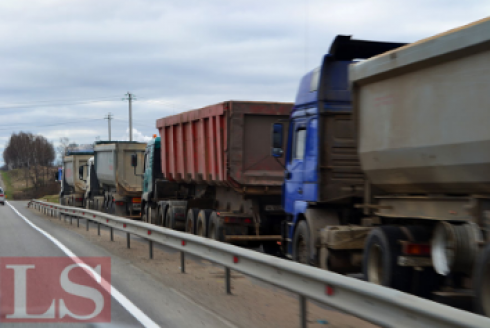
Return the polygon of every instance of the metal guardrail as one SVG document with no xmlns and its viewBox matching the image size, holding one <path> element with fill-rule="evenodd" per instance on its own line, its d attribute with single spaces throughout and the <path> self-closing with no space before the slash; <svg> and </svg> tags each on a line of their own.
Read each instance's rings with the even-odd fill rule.
<svg viewBox="0 0 490 328">
<path fill-rule="evenodd" d="M 383 327 L 486 327 L 490 327 L 490 318 L 485 317 L 453 308 L 398 291 L 316 268 L 208 239 L 142 222 L 130 220 L 92 210 L 65 206 L 34 200 L 29 204 L 46 214 L 62 218 L 76 219 L 78 226 L 80 217 L 86 219 L 86 228 L 92 222 L 97 224 L 99 233 L 101 225 L 109 227 L 112 240 L 114 228 L 127 233 L 127 246 L 130 247 L 130 235 L 136 235 L 149 241 L 149 256 L 153 259 L 153 243 L 158 243 L 181 251 L 181 270 L 185 273 L 185 254 L 191 254 L 225 267 L 225 286 L 227 293 L 231 293 L 230 269 L 298 294 L 299 295 L 300 315 L 300 327 L 307 327 L 307 299 L 322 303 Z"/>
</svg>

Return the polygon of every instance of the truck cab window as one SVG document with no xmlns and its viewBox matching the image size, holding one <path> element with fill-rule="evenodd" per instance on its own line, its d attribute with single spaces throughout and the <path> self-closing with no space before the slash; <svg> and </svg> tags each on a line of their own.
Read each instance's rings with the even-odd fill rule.
<svg viewBox="0 0 490 328">
<path fill-rule="evenodd" d="M 304 158 L 305 148 L 306 134 L 306 130 L 303 126 L 303 128 L 300 128 L 295 131 L 294 140 L 293 155 L 293 159 L 298 159 L 302 160 Z"/>
</svg>

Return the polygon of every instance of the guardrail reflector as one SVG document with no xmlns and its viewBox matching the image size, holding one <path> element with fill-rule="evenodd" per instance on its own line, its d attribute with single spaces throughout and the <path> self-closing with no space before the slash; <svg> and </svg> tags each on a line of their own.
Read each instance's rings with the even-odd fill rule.
<svg viewBox="0 0 490 328">
<path fill-rule="evenodd" d="M 126 224 L 123 224 L 123 227 L 126 228 Z"/>
<path fill-rule="evenodd" d="M 186 245 L 186 241 L 184 240 L 183 239 L 181 243 L 183 247 L 184 246 Z"/>
<path fill-rule="evenodd" d="M 233 256 L 233 263 L 238 263 L 239 262 L 239 258 L 237 256 Z"/>
<path fill-rule="evenodd" d="M 334 287 L 330 285 L 326 285 L 325 290 L 326 295 L 331 296 L 333 296 L 335 292 L 334 289 Z"/>
<path fill-rule="evenodd" d="M 107 219 L 106 221 L 108 224 L 109 220 L 109 219 Z"/>
<path fill-rule="evenodd" d="M 149 229 L 148 231 L 148 235 L 151 235 L 151 231 Z"/>
</svg>

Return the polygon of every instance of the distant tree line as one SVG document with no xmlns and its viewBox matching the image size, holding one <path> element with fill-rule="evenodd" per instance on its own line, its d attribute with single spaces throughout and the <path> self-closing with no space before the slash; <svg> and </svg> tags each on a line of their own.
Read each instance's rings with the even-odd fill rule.
<svg viewBox="0 0 490 328">
<path fill-rule="evenodd" d="M 51 167 L 56 157 L 55 149 L 52 144 L 44 137 L 40 135 L 33 135 L 32 133 L 21 132 L 12 134 L 3 153 L 3 158 L 6 165 L 9 169 L 23 169 L 27 186 L 30 179 L 33 188 L 37 189 L 41 186 L 45 185 L 49 177 L 49 167 Z"/>
</svg>

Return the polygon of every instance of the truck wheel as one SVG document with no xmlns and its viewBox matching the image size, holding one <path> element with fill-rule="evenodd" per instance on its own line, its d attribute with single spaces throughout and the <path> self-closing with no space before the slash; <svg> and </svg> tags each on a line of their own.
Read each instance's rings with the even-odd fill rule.
<svg viewBox="0 0 490 328">
<path fill-rule="evenodd" d="M 300 263 L 306 264 L 310 263 L 309 259 L 310 249 L 310 241 L 309 230 L 308 225 L 306 221 L 303 220 L 299 222 L 296 228 L 293 240 L 293 260 Z"/>
<path fill-rule="evenodd" d="M 142 221 L 147 223 L 148 221 L 147 206 L 148 205 L 144 205 L 142 211 Z"/>
<path fill-rule="evenodd" d="M 399 227 L 389 226 L 383 226 L 371 230 L 366 240 L 364 249 L 363 260 L 363 271 L 365 279 L 370 282 L 399 290 L 408 292 L 411 286 L 412 268 L 398 266 L 397 259 L 401 252 L 401 246 L 397 241 L 401 239 L 406 239 Z"/>
<path fill-rule="evenodd" d="M 475 306 L 477 312 L 490 318 L 490 244 L 488 244 L 481 250 L 475 265 L 473 281 L 473 289 L 475 293 Z"/>
<path fill-rule="evenodd" d="M 188 210 L 186 218 L 185 232 L 192 234 L 196 234 L 196 225 L 197 217 L 199 213 L 199 209 L 193 208 Z"/>
<path fill-rule="evenodd" d="M 309 258 L 310 256 L 310 233 L 308 228 L 308 224 L 304 220 L 299 222 L 294 233 L 293 244 L 293 260 L 300 263 L 306 264 L 310 264 Z"/>
<path fill-rule="evenodd" d="M 156 224 L 155 223 L 156 220 L 154 219 L 155 211 L 157 209 L 153 209 L 151 205 L 147 206 L 147 222 L 152 224 Z"/>
<path fill-rule="evenodd" d="M 196 231 L 196 235 L 204 237 L 208 237 L 207 226 L 208 228 L 209 222 L 209 217 L 212 211 L 213 210 L 206 209 L 204 210 L 200 210 L 198 214 L 197 220 Z"/>
<path fill-rule="evenodd" d="M 224 228 L 220 218 L 219 217 L 216 212 L 217 211 L 212 211 L 212 212 L 209 218 L 208 232 L 209 238 L 218 241 L 224 242 L 225 240 Z"/>
<path fill-rule="evenodd" d="M 167 209 L 166 216 L 167 228 L 169 228 L 173 230 L 177 230 L 177 226 L 176 225 L 174 212 L 171 205 Z"/>
</svg>

